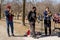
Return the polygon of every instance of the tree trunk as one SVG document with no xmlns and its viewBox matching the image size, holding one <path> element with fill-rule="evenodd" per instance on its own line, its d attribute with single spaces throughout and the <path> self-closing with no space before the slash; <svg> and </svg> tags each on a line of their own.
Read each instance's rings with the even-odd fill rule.
<svg viewBox="0 0 60 40">
<path fill-rule="evenodd" d="M 26 0 L 23 0 L 23 15 L 22 22 L 23 20 L 23 25 L 25 25 L 25 4 Z"/>
<path fill-rule="evenodd" d="M 1 19 L 1 3 L 0 5 L 0 21 Z"/>
</svg>

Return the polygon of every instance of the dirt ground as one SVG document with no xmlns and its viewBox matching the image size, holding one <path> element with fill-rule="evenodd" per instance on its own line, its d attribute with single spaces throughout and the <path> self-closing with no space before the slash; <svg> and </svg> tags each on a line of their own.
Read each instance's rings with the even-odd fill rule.
<svg viewBox="0 0 60 40">
<path fill-rule="evenodd" d="M 26 21 L 26 26 L 23 26 L 22 24 L 22 20 L 14 20 L 14 31 L 15 29 L 16 33 L 19 33 L 21 35 L 25 34 L 29 28 L 30 27 L 28 21 Z M 44 32 L 44 24 L 42 20 L 39 24 L 36 20 L 36 31 Z M 5 28 L 6 26 L 6 20 L 5 19 L 1 19 L 0 22 L 0 24 L 4 26 Z M 52 20 L 51 25 L 52 31 L 54 28 L 54 22 Z M 56 27 L 60 28 L 60 24 L 59 23 L 57 27 L 57 24 Z"/>
<path fill-rule="evenodd" d="M 33 38 L 29 37 L 23 37 L 25 38 L 21 37 L 10 37 L 10 39 L 7 35 L 6 28 L 6 20 L 5 19 L 1 19 L 0 22 L 0 29 L 1 27 L 0 32 L 1 36 L 0 34 L 0 40 L 6 40 L 4 39 L 9 40 L 32 40 L 30 39 L 35 40 Z M 21 36 L 25 34 L 29 28 L 29 24 L 26 20 L 26 26 L 24 26 L 22 25 L 22 21 L 18 20 L 14 20 L 14 34 L 18 36 Z M 44 26 L 43 21 L 38 24 L 36 21 L 36 31 L 43 32 L 44 32 Z M 58 37 L 55 36 L 55 37 L 48 37 L 36 39 L 37 40 L 42 40 L 50 38 L 48 39 L 51 40 L 53 40 L 51 39 L 55 40 L 54 38 L 56 37 L 57 39 L 56 40 L 60 40 Z M 53 25 L 51 26 L 53 31 L 54 27 L 54 23 L 53 20 L 51 24 Z M 59 23 L 58 28 L 60 25 Z"/>
</svg>

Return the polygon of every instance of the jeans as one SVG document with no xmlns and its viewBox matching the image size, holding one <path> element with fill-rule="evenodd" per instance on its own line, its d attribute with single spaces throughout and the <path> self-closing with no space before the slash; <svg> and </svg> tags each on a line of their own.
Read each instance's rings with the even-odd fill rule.
<svg viewBox="0 0 60 40">
<path fill-rule="evenodd" d="M 48 20 L 44 20 L 44 25 L 45 31 L 45 35 L 47 35 L 47 30 L 49 27 L 49 35 L 51 35 L 51 20 L 46 21 Z"/>
<path fill-rule="evenodd" d="M 30 29 L 31 33 L 30 34 L 31 36 L 35 36 L 35 22 L 30 22 Z"/>
<path fill-rule="evenodd" d="M 8 35 L 10 35 L 9 30 L 11 27 L 11 30 L 12 36 L 14 32 L 12 31 L 14 31 L 13 22 L 9 21 L 7 21 L 7 31 Z"/>
</svg>

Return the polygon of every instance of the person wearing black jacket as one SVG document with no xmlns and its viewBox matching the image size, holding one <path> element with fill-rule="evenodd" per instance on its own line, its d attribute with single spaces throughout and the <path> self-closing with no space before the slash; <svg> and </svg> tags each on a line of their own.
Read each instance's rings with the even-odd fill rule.
<svg viewBox="0 0 60 40">
<path fill-rule="evenodd" d="M 35 37 L 35 28 L 36 16 L 36 7 L 34 7 L 33 6 L 32 11 L 30 11 L 28 15 L 28 19 L 30 26 L 30 30 L 31 32 L 30 33 L 32 37 Z"/>
</svg>

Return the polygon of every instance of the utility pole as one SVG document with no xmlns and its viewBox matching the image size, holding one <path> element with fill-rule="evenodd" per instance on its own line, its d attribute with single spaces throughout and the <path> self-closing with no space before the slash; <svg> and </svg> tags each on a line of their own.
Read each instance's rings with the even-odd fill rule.
<svg viewBox="0 0 60 40">
<path fill-rule="evenodd" d="M 23 24 L 25 27 L 25 8 L 26 0 L 23 0 L 23 17 L 22 18 Z"/>
</svg>

